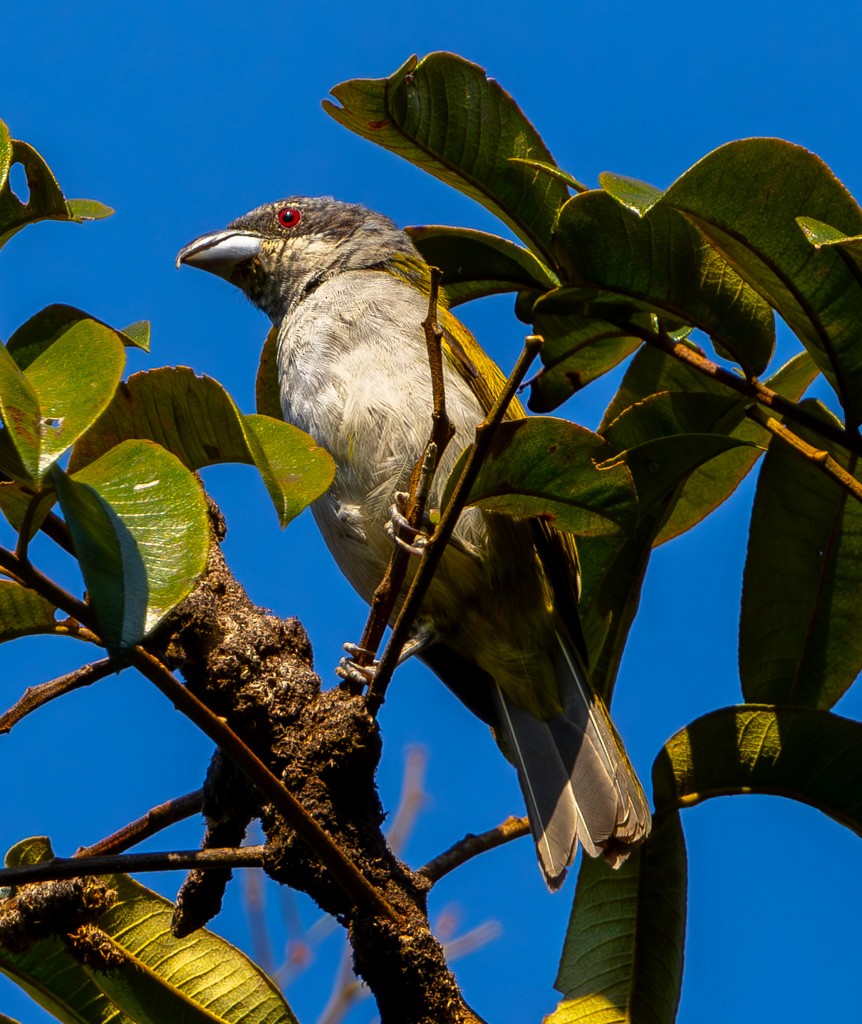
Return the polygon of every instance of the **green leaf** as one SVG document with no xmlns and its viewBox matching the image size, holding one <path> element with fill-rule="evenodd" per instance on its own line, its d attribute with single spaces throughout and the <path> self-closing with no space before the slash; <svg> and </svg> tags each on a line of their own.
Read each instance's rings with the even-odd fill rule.
<svg viewBox="0 0 862 1024">
<path fill-rule="evenodd" d="M 107 452 L 120 441 L 131 438 L 151 439 L 172 453 L 191 470 L 225 462 L 240 462 L 258 467 L 283 526 L 327 489 L 334 475 L 333 459 L 306 434 L 288 423 L 261 416 L 243 416 L 219 383 L 182 366 L 137 373 L 118 389 L 115 398 L 97 424 L 75 447 L 69 469 L 75 470 Z"/>
<path fill-rule="evenodd" d="M 624 460 L 632 473 L 638 496 L 638 521 L 635 530 L 625 537 L 583 537 L 578 545 L 582 576 L 581 618 L 589 652 L 593 686 L 608 700 L 611 694 L 625 643 L 638 606 L 643 580 L 653 545 L 688 477 L 700 466 L 724 452 L 747 443 L 723 433 L 734 415 L 739 399 L 707 394 L 679 394 L 662 392 L 630 407 L 604 430 L 612 456 L 604 464 Z"/>
<path fill-rule="evenodd" d="M 173 904 L 124 875 L 105 876 L 104 882 L 117 893 L 116 901 L 98 915 L 94 922 L 106 947 L 112 948 L 118 963 L 106 972 L 76 961 L 59 938 L 41 939 L 21 954 L 0 947 L 0 968 L 63 1021 L 79 1024 L 125 1024 L 133 1021 L 137 1024 L 296 1024 L 295 1017 L 274 983 L 238 949 L 202 928 L 184 939 L 175 939 L 170 932 Z M 46 840 L 29 840 L 10 851 L 13 860 L 29 863 L 50 859 L 52 853 Z"/>
<path fill-rule="evenodd" d="M 862 233 L 862 210 L 819 157 L 798 146 L 776 139 L 749 139 L 724 145 L 701 160 L 668 189 L 658 205 L 681 210 L 736 269 L 778 312 L 800 339 L 834 388 L 849 417 L 862 419 L 862 350 L 857 341 L 862 299 L 858 270 L 839 247 L 826 245 L 814 250 L 797 225 L 798 216 L 820 221 L 851 237 Z"/>
<path fill-rule="evenodd" d="M 48 166 L 32 146 L 21 141 L 11 140 L 11 164 L 20 163 L 25 169 L 29 191 L 28 203 L 22 203 L 12 190 L 7 176 L 0 188 L 0 248 L 17 232 L 28 224 L 45 219 L 73 220 L 61 191 Z"/>
<path fill-rule="evenodd" d="M 574 904 L 555 986 L 565 997 L 546 1024 L 673 1024 L 681 992 L 686 915 L 687 867 L 685 844 L 678 814 L 670 816 L 616 872 L 600 859 L 582 858 Z"/>
<path fill-rule="evenodd" d="M 122 442 L 70 477 L 57 468 L 53 475 L 57 493 L 71 533 L 88 592 L 105 644 L 112 652 L 134 646 L 189 594 L 206 565 L 210 539 L 206 502 L 198 482 L 176 457 L 151 441 L 131 440 Z"/>
<path fill-rule="evenodd" d="M 845 693 L 862 669 L 862 605 L 859 600 L 859 580 L 862 575 L 862 507 L 845 489 L 777 439 L 771 444 L 760 473 L 751 521 L 743 586 L 739 640 L 739 661 L 743 692 L 747 701 L 829 708 Z M 824 442 L 814 432 L 793 425 L 792 430 L 819 450 Z M 856 458 L 839 451 L 832 456 L 852 473 L 856 471 Z M 835 419 L 817 404 L 806 402 L 802 404 L 831 420 Z"/>
<path fill-rule="evenodd" d="M 629 210 L 641 216 L 647 213 L 662 196 L 661 190 L 638 179 L 614 174 L 610 172 L 604 172 L 599 175 L 599 181 L 601 188 Z"/>
<path fill-rule="evenodd" d="M 4 122 L 0 119 L 0 194 L 5 187 L 13 156 L 12 142 L 8 128 Z"/>
<path fill-rule="evenodd" d="M 128 325 L 119 332 L 121 336 L 134 346 L 146 351 L 150 351 L 150 322 L 145 320 L 141 320 Z"/>
<path fill-rule="evenodd" d="M 272 327 L 266 337 L 260 358 L 255 387 L 256 411 L 260 414 L 279 420 L 283 419 L 281 403 L 278 360 L 277 356 L 278 348 L 278 328 Z"/>
<path fill-rule="evenodd" d="M 53 633 L 55 629 L 55 607 L 35 592 L 15 582 L 0 579 L 0 643 L 28 635 Z"/>
<path fill-rule="evenodd" d="M 2 469 L 9 475 L 27 481 L 37 476 L 39 470 L 41 419 L 38 394 L 24 376 L 5 346 L 0 345 L 0 418 L 3 422 L 3 437 Z"/>
<path fill-rule="evenodd" d="M 470 229 L 439 226 L 407 227 L 407 232 L 425 260 L 443 272 L 442 284 L 451 307 L 484 296 L 505 292 L 554 288 L 559 282 L 551 271 L 528 250 L 495 235 Z"/>
<path fill-rule="evenodd" d="M 555 164 L 543 141 L 511 97 L 478 66 L 450 53 L 433 53 L 420 60 L 413 56 L 388 79 L 347 81 L 330 90 L 340 106 L 324 100 L 324 107 L 341 125 L 399 155 L 477 200 L 502 220 L 549 265 L 554 265 L 550 244 L 558 211 L 570 195 L 565 184 L 552 176 L 510 158 Z"/>
<path fill-rule="evenodd" d="M 555 408 L 577 391 L 627 358 L 641 343 L 640 337 L 632 334 L 629 326 L 611 322 L 598 316 L 583 315 L 577 312 L 554 313 L 553 292 L 542 297 L 534 304 L 531 315 L 534 332 L 544 338 L 544 344 L 540 353 L 543 369 L 530 382 L 529 408 L 535 412 L 548 412 Z"/>
<path fill-rule="evenodd" d="M 750 376 L 762 373 L 772 356 L 775 338 L 772 312 L 768 306 L 683 217 L 665 206 L 656 206 L 644 218 L 630 211 L 605 192 L 593 191 L 573 196 L 561 210 L 554 249 L 571 285 L 598 290 L 613 300 L 705 331 L 720 354 L 737 361 Z"/>
<path fill-rule="evenodd" d="M 503 422 L 496 431 L 488 454 L 469 494 L 468 504 L 517 516 L 531 516 L 545 519 L 558 529 L 583 535 L 600 535 L 631 529 L 637 512 L 636 498 L 628 470 L 621 463 L 604 469 L 594 461 L 604 450 L 603 438 L 566 420 L 543 417 Z M 444 507 L 460 474 L 468 453 L 469 448 L 460 458 L 447 483 L 443 503 Z"/>
<path fill-rule="evenodd" d="M 822 710 L 751 704 L 719 709 L 699 718 L 668 740 L 652 768 L 655 803 L 658 819 L 678 808 L 691 806 L 710 798 L 738 793 L 763 793 L 787 797 L 813 806 L 862 836 L 862 790 L 857 783 L 862 774 L 862 724 Z"/>
<path fill-rule="evenodd" d="M 569 188 L 577 192 L 587 191 L 588 187 L 576 179 L 570 174 L 555 164 L 551 164 L 540 160 L 526 158 L 510 157 L 511 162 L 522 164 L 531 168 L 537 169 L 564 183 Z"/>
<path fill-rule="evenodd" d="M 7 350 L 13 357 L 21 370 L 25 371 L 36 358 L 52 346 L 70 328 L 84 321 L 92 322 L 113 332 L 124 345 L 142 348 L 146 350 L 147 346 L 124 330 L 117 330 L 77 308 L 61 304 L 54 304 L 43 309 L 28 320 L 12 334 L 7 343 Z M 140 331 L 145 328 L 148 336 L 148 325 L 146 321 L 130 326 Z"/>
<path fill-rule="evenodd" d="M 99 201 L 90 199 L 68 199 L 67 206 L 71 219 L 77 222 L 102 219 L 114 214 L 114 209 Z"/>
<path fill-rule="evenodd" d="M 15 530 L 19 532 L 29 519 L 29 540 L 33 537 L 56 501 L 56 496 L 49 488 L 37 494 L 28 486 L 20 484 L 15 480 L 0 482 L 0 510 Z M 30 508 L 36 502 L 35 508 Z"/>
</svg>

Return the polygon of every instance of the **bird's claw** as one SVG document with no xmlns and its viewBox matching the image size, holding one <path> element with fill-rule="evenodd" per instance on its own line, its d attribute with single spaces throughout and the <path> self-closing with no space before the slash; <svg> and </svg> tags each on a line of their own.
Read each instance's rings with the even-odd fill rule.
<svg viewBox="0 0 862 1024">
<path fill-rule="evenodd" d="M 427 533 L 411 525 L 404 514 L 404 509 L 410 496 L 405 492 L 394 492 L 393 503 L 390 507 L 390 517 L 385 526 L 386 531 L 392 542 L 410 554 L 420 556 L 424 553 L 428 540 Z M 424 521 L 429 522 L 426 515 Z"/>
<path fill-rule="evenodd" d="M 343 647 L 349 656 L 341 659 L 335 671 L 337 676 L 364 689 L 372 682 L 376 674 L 379 664 L 378 660 L 374 660 L 368 665 L 360 665 L 357 659 L 362 655 L 370 653 L 353 643 L 344 643 Z"/>
</svg>

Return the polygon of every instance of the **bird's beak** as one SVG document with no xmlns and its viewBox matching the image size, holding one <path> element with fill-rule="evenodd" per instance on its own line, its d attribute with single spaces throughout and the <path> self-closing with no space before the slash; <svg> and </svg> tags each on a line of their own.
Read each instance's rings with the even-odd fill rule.
<svg viewBox="0 0 862 1024">
<path fill-rule="evenodd" d="M 226 229 L 201 236 L 181 249 L 177 256 L 176 264 L 178 268 L 184 263 L 204 270 L 227 279 L 238 264 L 259 254 L 263 240 L 261 235 L 255 232 L 232 229 Z"/>
</svg>

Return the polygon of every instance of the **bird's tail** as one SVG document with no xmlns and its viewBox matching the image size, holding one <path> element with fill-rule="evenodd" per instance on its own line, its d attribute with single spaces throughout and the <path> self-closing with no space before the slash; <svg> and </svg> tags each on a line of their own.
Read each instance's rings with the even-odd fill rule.
<svg viewBox="0 0 862 1024">
<path fill-rule="evenodd" d="M 615 868 L 624 862 L 634 845 L 643 840 L 650 830 L 651 818 L 644 792 L 602 701 L 590 688 L 566 638 L 558 634 L 559 654 L 556 665 L 563 711 L 544 721 L 512 701 L 497 686 L 496 695 L 498 717 L 521 783 L 542 872 L 550 889 L 559 888 L 580 842 L 589 856 L 602 856 Z"/>
</svg>

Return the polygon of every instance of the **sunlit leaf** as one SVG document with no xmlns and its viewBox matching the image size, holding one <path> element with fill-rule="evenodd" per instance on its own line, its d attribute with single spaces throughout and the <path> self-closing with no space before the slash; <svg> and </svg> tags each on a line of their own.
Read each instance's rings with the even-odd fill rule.
<svg viewBox="0 0 862 1024">
<path fill-rule="evenodd" d="M 131 440 L 122 442 L 70 477 L 58 469 L 52 475 L 105 644 L 113 651 L 132 647 L 190 592 L 205 567 L 210 538 L 206 501 L 195 477 L 176 457 L 151 441 Z"/>
<path fill-rule="evenodd" d="M 12 142 L 8 128 L 4 122 L 0 120 L 0 191 L 5 187 L 12 160 Z"/>
<path fill-rule="evenodd" d="M 268 333 L 261 353 L 258 370 L 256 377 L 255 396 L 255 404 L 257 413 L 276 419 L 283 419 L 281 402 L 277 353 L 278 345 L 278 331 L 277 327 L 272 327 Z"/>
<path fill-rule="evenodd" d="M 641 216 L 647 213 L 662 196 L 661 190 L 641 180 L 614 174 L 610 172 L 604 172 L 599 175 L 599 182 L 603 190 L 612 196 L 625 207 Z"/>
<path fill-rule="evenodd" d="M 592 191 L 572 197 L 561 210 L 555 243 L 556 255 L 567 276 L 567 285 L 596 288 L 629 304 L 635 309 L 651 312 L 704 330 L 719 353 L 738 362 L 748 374 L 759 374 L 766 368 L 774 347 L 773 315 L 767 303 L 729 267 L 727 263 L 678 212 L 661 205 L 652 208 L 647 216 L 640 217 L 603 191 Z"/>
<path fill-rule="evenodd" d="M 75 470 L 111 449 L 116 443 L 129 438 L 149 438 L 174 453 L 189 470 L 225 462 L 240 462 L 257 466 L 283 525 L 327 489 L 335 472 L 331 457 L 301 430 L 282 421 L 260 416 L 243 416 L 219 382 L 181 366 L 137 373 L 118 389 L 114 400 L 96 425 L 75 448 L 69 468 Z"/>
<path fill-rule="evenodd" d="M 451 306 L 482 297 L 503 292 L 554 288 L 559 282 L 552 272 L 528 250 L 496 235 L 469 229 L 438 226 L 421 226 L 405 229 L 426 261 L 443 272 L 442 285 Z"/>
<path fill-rule="evenodd" d="M 0 643 L 23 636 L 54 632 L 56 608 L 37 593 L 13 581 L 0 579 Z"/>
<path fill-rule="evenodd" d="M 862 836 L 862 791 L 857 783 L 862 773 L 862 724 L 822 710 L 749 704 L 723 708 L 701 717 L 669 739 L 656 760 L 653 771 L 654 796 L 657 816 L 716 797 L 737 793 L 764 793 L 787 797 L 811 805 Z M 770 837 L 763 835 L 760 841 L 770 848 Z M 786 836 L 774 836 L 773 842 L 785 842 Z"/>
<path fill-rule="evenodd" d="M 814 250 L 796 222 L 801 217 L 830 225 L 846 236 L 862 235 L 862 210 L 821 159 L 799 146 L 777 139 L 749 139 L 724 145 L 699 161 L 669 188 L 658 204 L 683 211 L 751 286 L 764 296 L 800 338 L 838 394 L 841 404 L 856 421 L 862 418 L 862 348 L 858 344 L 858 326 L 862 310 L 862 292 L 858 270 L 839 247 L 826 245 Z"/>
<path fill-rule="evenodd" d="M 41 436 L 39 397 L 4 346 L 0 345 L 0 417 L 3 423 L 3 430 L 0 436 L 0 468 L 9 475 L 26 481 L 35 478 L 39 471 Z"/>
<path fill-rule="evenodd" d="M 407 159 L 483 204 L 512 228 L 526 244 L 552 265 L 551 239 L 558 211 L 570 194 L 565 184 L 548 174 L 510 158 L 555 164 L 543 141 L 511 97 L 478 66 L 450 53 L 433 53 L 418 61 L 414 56 L 387 79 L 346 81 L 330 90 L 340 106 L 325 100 L 324 107 L 341 125 Z"/>
<path fill-rule="evenodd" d="M 35 359 L 53 345 L 71 327 L 83 321 L 90 321 L 113 332 L 124 345 L 147 349 L 146 345 L 125 330 L 118 330 L 74 307 L 61 304 L 54 304 L 43 309 L 28 320 L 12 334 L 7 343 L 7 349 L 22 370 L 26 370 Z M 145 330 L 148 338 L 148 325 L 146 321 L 130 326 L 140 331 Z"/>
<path fill-rule="evenodd" d="M 626 863 L 615 872 L 602 859 L 582 858 L 572 913 L 555 986 L 565 997 L 554 1013 L 545 1019 L 545 1024 L 672 1024 L 680 998 L 686 918 L 687 868 L 685 844 L 678 816 L 674 815 L 653 831 L 646 844 L 633 851 Z"/>
<path fill-rule="evenodd" d="M 862 603 L 859 599 L 859 582 L 862 577 L 862 505 L 841 486 L 778 439 L 771 444 L 759 476 L 752 516 L 743 586 L 739 641 L 739 661 L 743 692 L 748 701 L 829 708 L 841 697 L 862 669 Z M 824 444 L 813 431 L 794 426 L 793 431 L 818 449 Z M 839 451 L 833 457 L 853 473 L 856 460 Z M 816 410 L 814 402 L 803 405 Z M 828 413 L 819 413 L 837 423 Z"/>
<path fill-rule="evenodd" d="M 70 219 L 77 221 L 100 220 L 112 215 L 115 211 L 110 207 L 100 201 L 89 199 L 68 199 L 67 203 Z"/>
</svg>

